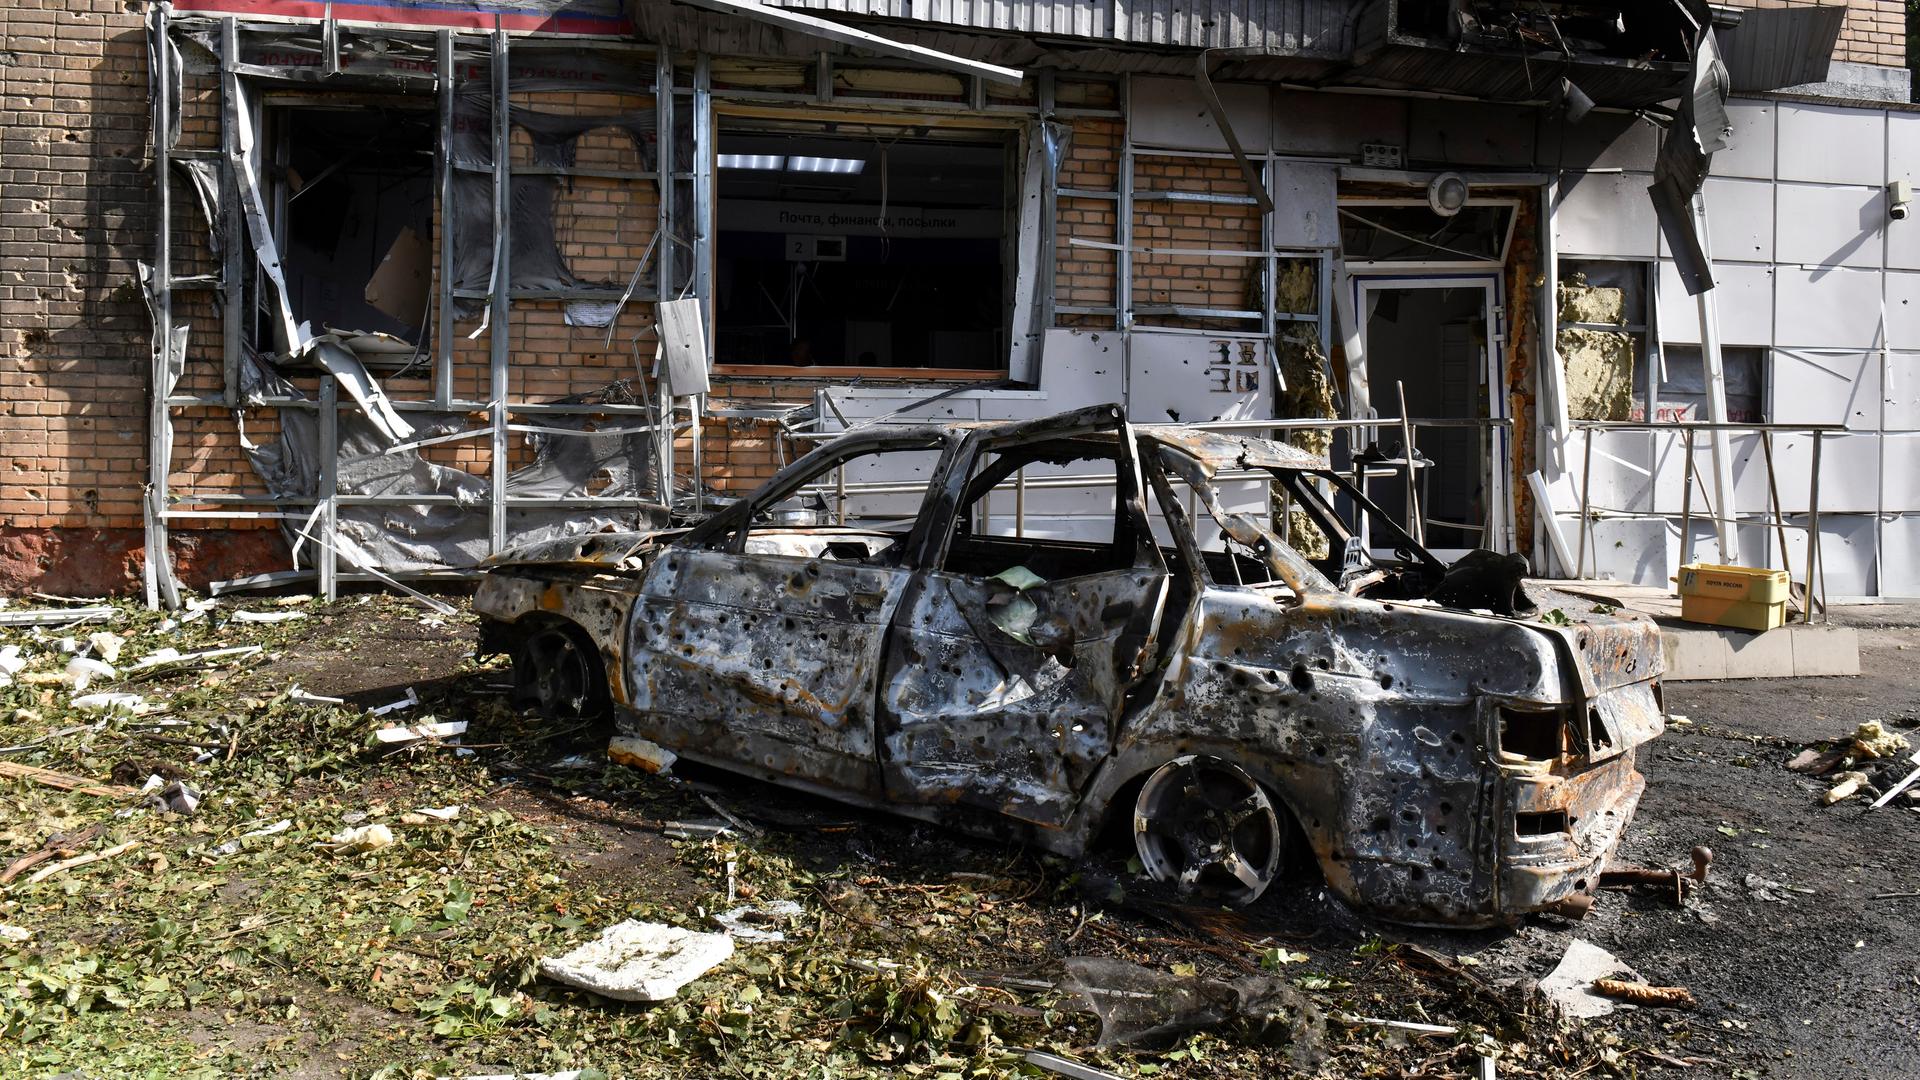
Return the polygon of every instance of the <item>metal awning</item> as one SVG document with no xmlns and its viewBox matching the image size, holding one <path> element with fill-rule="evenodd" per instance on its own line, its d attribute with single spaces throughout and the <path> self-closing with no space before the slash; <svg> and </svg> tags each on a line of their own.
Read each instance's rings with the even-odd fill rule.
<svg viewBox="0 0 1920 1080">
<path fill-rule="evenodd" d="M 1019 85 L 1025 77 L 1023 72 L 892 39 L 819 17 L 774 7 L 756 0 L 673 0 L 686 6 L 739 17 L 877 55 L 905 60 L 928 67 L 1008 85 Z"/>
</svg>

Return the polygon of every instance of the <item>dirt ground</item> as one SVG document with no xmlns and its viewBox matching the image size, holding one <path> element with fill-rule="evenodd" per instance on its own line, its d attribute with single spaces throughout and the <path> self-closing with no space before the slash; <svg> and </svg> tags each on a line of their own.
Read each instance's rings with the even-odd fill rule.
<svg viewBox="0 0 1920 1080">
<path fill-rule="evenodd" d="M 1920 1034 L 1918 897 L 1874 897 L 1920 889 L 1920 812 L 1818 804 L 1825 784 L 1785 770 L 1788 757 L 1874 718 L 1905 732 L 1920 708 L 1920 632 L 1883 613 L 1862 634 L 1863 677 L 1669 685 L 1668 710 L 1686 717 L 1640 758 L 1649 787 L 1619 861 L 1680 866 L 1696 844 L 1716 852 L 1708 886 L 1683 910 L 1654 895 L 1608 892 L 1584 921 L 1538 918 L 1511 930 L 1456 933 L 1387 927 L 1348 911 L 1309 880 L 1279 889 L 1246 912 L 1194 909 L 1135 882 L 1122 849 L 1079 865 L 683 765 L 671 781 L 605 766 L 601 732 L 551 731 L 506 707 L 504 668 L 472 661 L 473 622 L 379 597 L 305 609 L 311 618 L 259 628 L 210 617 L 181 648 L 259 640 L 266 652 L 219 668 L 129 684 L 168 711 L 77 725 L 54 689 L 11 686 L 0 744 L 39 743 L 6 759 L 103 779 L 119 761 L 172 758 L 209 797 L 191 819 L 13 784 L 3 810 L 0 859 L 33 851 L 91 821 L 141 851 L 4 893 L 0 921 L 35 933 L 0 963 L 0 1030 L 18 1075 L 427 1076 L 595 1066 L 614 1076 L 1042 1076 L 1022 1055 L 1035 1046 L 1132 1077 L 1471 1077 L 1481 1055 L 1498 1058 L 1499 1076 L 1875 1077 L 1907 1074 Z M 706 928 L 725 903 L 795 898 L 809 912 L 784 945 L 747 949 L 666 1007 L 621 1006 L 536 979 L 533 963 L 628 917 Z M 1563 1024 L 1531 989 L 1577 937 L 1612 952 L 1652 983 L 1690 987 L 1698 1010 L 1628 1009 L 1577 1025 Z M 1130 1046 L 1099 1045 L 1104 1022 L 1061 984 L 1088 957 L 1160 1001 L 1171 986 L 1206 986 L 1217 1022 Z M 373 745 L 367 709 L 411 689 L 424 703 L 389 719 L 468 718 L 467 756 L 443 747 L 396 752 Z M 344 822 L 391 821 L 400 841 L 388 850 L 346 857 L 321 846 Z M 131 653 L 187 633 L 130 610 L 116 626 Z M 746 823 L 726 838 L 676 838 L 671 822 L 714 821 L 722 811 Z M 292 827 L 223 855 L 216 847 L 278 818 Z M 459 803 L 457 823 L 420 822 L 407 809 Z M 47 634 L 7 638 L 59 663 Z M 301 704 L 285 697 L 293 683 L 344 705 Z M 1438 1034 L 1383 1027 L 1360 1017 L 1435 1024 Z"/>
</svg>

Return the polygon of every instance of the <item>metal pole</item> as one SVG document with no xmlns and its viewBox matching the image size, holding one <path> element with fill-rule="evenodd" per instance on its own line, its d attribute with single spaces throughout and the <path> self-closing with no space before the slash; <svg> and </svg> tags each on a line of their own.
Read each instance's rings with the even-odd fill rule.
<svg viewBox="0 0 1920 1080">
<path fill-rule="evenodd" d="M 1791 583 L 1793 577 L 1784 523 L 1782 518 L 1774 464 L 1772 430 L 1764 430 L 1760 432 L 1766 470 L 1769 501 L 1769 513 L 1774 523 L 1777 540 L 1781 549 L 1782 568 Z"/>
<path fill-rule="evenodd" d="M 453 400 L 453 342 L 454 330 L 453 167 L 451 147 L 454 106 L 454 55 L 452 31 L 441 30 L 436 32 L 436 72 L 439 101 L 438 161 L 439 175 L 439 273 L 437 282 L 434 387 L 435 404 L 441 409 L 449 408 Z"/>
<path fill-rule="evenodd" d="M 495 242 L 493 285 L 489 331 L 490 356 L 491 470 L 489 530 L 489 550 L 495 554 L 504 549 L 506 540 L 506 491 L 508 472 L 508 456 L 509 328 L 511 280 L 510 155 L 508 42 L 506 33 L 498 28 L 492 33 L 491 56 L 493 100 L 492 151 Z"/>
<path fill-rule="evenodd" d="M 1583 471 L 1580 504 L 1580 515 L 1576 562 L 1576 578 L 1586 573 L 1585 557 L 1587 552 L 1591 518 L 1590 509 L 1590 488 L 1592 475 L 1591 464 L 1594 432 L 1590 429 L 1584 430 Z"/>
<path fill-rule="evenodd" d="M 714 125 L 711 107 L 711 55 L 701 51 L 695 58 L 693 97 L 693 152 L 694 240 L 693 293 L 700 303 L 709 356 L 713 354 L 715 340 L 711 280 L 713 267 L 712 232 L 714 145 Z M 704 456 L 702 421 L 705 403 L 704 395 L 693 395 L 689 402 L 690 442 L 690 464 L 692 469 L 694 508 L 697 514 L 704 508 L 703 462 Z"/>
<path fill-rule="evenodd" d="M 675 177 L 675 126 L 674 73 L 670 51 L 662 45 L 656 55 L 655 100 L 657 112 L 656 160 L 658 208 L 657 231 L 659 237 L 654 294 L 657 320 L 657 303 L 674 295 L 676 248 L 674 204 L 677 188 Z M 655 450 L 661 500 L 670 510 L 673 500 L 674 448 L 675 438 L 672 400 L 664 384 L 658 384 Z M 656 335 L 655 364 L 650 376 L 658 380 L 660 371 L 660 349 Z M 641 371 L 643 381 L 650 373 Z"/>
<path fill-rule="evenodd" d="M 1015 512 L 1014 535 L 1018 538 L 1024 538 L 1024 533 L 1026 502 L 1026 479 L 1023 466 L 1015 472 Z"/>
<path fill-rule="evenodd" d="M 1826 605 L 1824 593 L 1824 572 L 1821 566 L 1820 513 L 1819 491 L 1820 487 L 1820 471 L 1824 433 L 1816 430 L 1813 435 L 1810 469 L 1809 509 L 1807 535 L 1808 548 L 1806 590 L 1808 602 L 1803 612 L 1803 623 L 1810 623 L 1814 604 L 1816 569 L 1818 568 L 1821 579 L 1821 589 L 1819 601 L 1824 621 L 1826 614 Z"/>
<path fill-rule="evenodd" d="M 316 456 L 319 464 L 318 497 L 320 504 L 316 531 L 318 540 L 314 563 L 318 569 L 317 590 L 321 598 L 329 602 L 337 598 L 337 562 L 336 553 L 338 514 L 337 470 L 339 457 L 337 380 L 332 375 L 322 375 L 319 389 L 319 408 L 316 439 Z"/>
<path fill-rule="evenodd" d="M 240 117 L 238 102 L 231 98 L 237 92 L 239 52 L 236 20 L 230 17 L 222 20 L 220 53 L 222 109 L 221 138 L 223 168 L 220 172 L 222 239 L 222 350 L 225 404 L 229 409 L 239 406 L 245 313 L 244 221 L 239 183 L 232 164 L 239 158 L 239 133 L 228 119 Z"/>
<path fill-rule="evenodd" d="M 1409 517 L 1409 534 L 1420 544 L 1425 545 L 1425 532 L 1422 503 L 1417 490 L 1417 480 L 1414 462 L 1415 450 L 1412 425 L 1408 415 L 1403 382 L 1396 380 L 1396 386 L 1402 431 L 1407 490 L 1407 510 Z"/>
<path fill-rule="evenodd" d="M 1727 430 L 1717 429 L 1710 434 L 1711 459 L 1714 470 L 1713 504 L 1716 510 L 1716 531 L 1723 563 L 1736 566 L 1739 561 L 1737 528 L 1731 523 L 1737 516 L 1732 469 L 1732 454 Z M 1702 358 L 1708 398 L 1709 420 L 1717 424 L 1728 423 L 1724 372 L 1717 319 L 1717 304 L 1713 289 L 1705 289 L 1696 297 L 1701 333 Z M 1712 260 L 1704 193 L 1696 193 L 1692 200 L 1696 233 L 1709 267 Z"/>
<path fill-rule="evenodd" d="M 1692 428 L 1687 428 L 1684 433 L 1683 498 L 1680 529 L 1681 533 L 1680 564 L 1684 566 L 1690 561 L 1691 553 L 1690 532 L 1694 469 L 1694 433 Z"/>
</svg>

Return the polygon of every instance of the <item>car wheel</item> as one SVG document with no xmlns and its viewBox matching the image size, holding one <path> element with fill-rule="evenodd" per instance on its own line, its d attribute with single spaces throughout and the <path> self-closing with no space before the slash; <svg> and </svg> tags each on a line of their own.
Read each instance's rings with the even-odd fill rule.
<svg viewBox="0 0 1920 1080">
<path fill-rule="evenodd" d="M 598 657 L 575 634 L 558 627 L 543 627 L 524 635 L 514 653 L 513 664 L 516 701 L 535 706 L 545 718 L 556 721 L 589 721 L 604 714 L 607 697 L 605 683 Z"/>
<path fill-rule="evenodd" d="M 1163 764 L 1144 783 L 1135 803 L 1134 834 L 1137 853 L 1146 873 L 1155 880 L 1175 884 L 1182 892 L 1201 895 L 1235 906 L 1253 902 L 1274 882 L 1286 842 L 1279 815 L 1265 789 L 1241 768 L 1221 758 L 1188 755 Z"/>
</svg>

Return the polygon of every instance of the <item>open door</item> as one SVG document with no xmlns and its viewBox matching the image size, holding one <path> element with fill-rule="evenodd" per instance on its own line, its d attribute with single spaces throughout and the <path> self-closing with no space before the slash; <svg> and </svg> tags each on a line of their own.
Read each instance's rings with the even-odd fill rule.
<svg viewBox="0 0 1920 1080">
<path fill-rule="evenodd" d="M 1156 627 L 1167 595 L 1169 573 L 1149 531 L 1130 429 L 1110 416 L 1085 426 L 978 441 L 965 469 L 955 469 L 955 518 L 900 604 L 888 652 L 878 720 L 882 779 L 889 797 L 902 802 L 968 804 L 1044 825 L 1063 825 L 1092 772 L 1111 751 L 1130 688 L 1153 666 Z M 1055 501 L 1050 519 L 1031 530 L 1018 507 L 1022 472 L 1028 480 L 1061 475 L 1079 478 L 1070 509 Z"/>
</svg>

